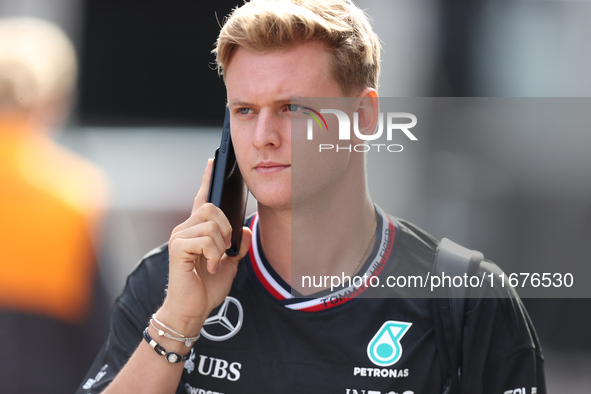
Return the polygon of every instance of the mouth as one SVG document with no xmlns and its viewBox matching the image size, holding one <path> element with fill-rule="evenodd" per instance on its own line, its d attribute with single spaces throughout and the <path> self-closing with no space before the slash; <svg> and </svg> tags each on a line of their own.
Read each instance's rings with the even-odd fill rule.
<svg viewBox="0 0 591 394">
<path fill-rule="evenodd" d="M 258 162 L 254 167 L 254 169 L 257 173 L 264 174 L 272 174 L 280 172 L 287 169 L 291 167 L 289 164 L 283 164 L 271 161 Z"/>
</svg>

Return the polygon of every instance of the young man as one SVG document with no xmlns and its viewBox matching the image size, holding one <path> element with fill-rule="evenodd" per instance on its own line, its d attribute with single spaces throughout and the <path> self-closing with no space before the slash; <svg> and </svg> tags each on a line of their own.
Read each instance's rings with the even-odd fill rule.
<svg viewBox="0 0 591 394">
<path fill-rule="evenodd" d="M 249 188 L 258 201 L 258 213 L 247 221 L 239 254 L 235 258 L 225 255 L 232 229 L 221 211 L 206 202 L 211 169 L 209 161 L 189 219 L 174 229 L 168 244 L 148 254 L 130 277 L 114 307 L 110 335 L 78 393 L 123 393 L 138 392 L 241 393 L 246 392 L 441 393 L 450 374 L 440 362 L 443 352 L 435 338 L 438 323 L 433 316 L 433 300 L 420 298 L 360 299 L 372 289 L 327 289 L 312 294 L 292 279 L 292 267 L 313 267 L 316 271 L 375 276 L 430 272 L 433 266 L 437 241 L 410 224 L 390 217 L 372 204 L 366 185 L 363 153 L 341 152 L 330 155 L 313 155 L 301 148 L 302 136 L 292 129 L 292 120 L 303 108 L 293 97 L 348 97 L 345 110 L 359 113 L 359 133 L 370 134 L 376 129 L 378 110 L 376 90 L 379 72 L 379 42 L 362 11 L 349 1 L 253 1 L 235 10 L 222 29 L 216 50 L 219 69 L 225 79 L 232 124 L 232 139 L 240 169 Z M 541 354 L 535 333 L 518 298 L 468 300 L 463 352 L 462 393 L 545 393 Z M 305 295 L 305 299 L 292 297 L 292 286 Z M 337 135 L 325 133 L 322 137 L 337 142 Z"/>
</svg>

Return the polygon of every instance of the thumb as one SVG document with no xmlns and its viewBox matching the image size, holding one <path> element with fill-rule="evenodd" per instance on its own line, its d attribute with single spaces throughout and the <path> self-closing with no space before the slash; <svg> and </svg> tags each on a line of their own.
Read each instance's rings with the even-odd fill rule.
<svg viewBox="0 0 591 394">
<path fill-rule="evenodd" d="M 238 254 L 234 256 L 230 256 L 225 253 L 221 261 L 226 261 L 233 264 L 237 264 L 234 266 L 237 266 L 238 262 L 246 255 L 249 249 L 251 243 L 252 237 L 252 231 L 247 227 L 242 227 L 242 236 L 240 249 Z M 219 262 L 217 267 L 213 268 L 212 274 L 215 274 L 220 266 Z"/>
<path fill-rule="evenodd" d="M 252 239 L 252 232 L 249 227 L 244 226 L 242 229 L 242 236 L 240 249 L 238 254 L 235 258 L 240 259 L 246 255 L 250 247 Z"/>
</svg>

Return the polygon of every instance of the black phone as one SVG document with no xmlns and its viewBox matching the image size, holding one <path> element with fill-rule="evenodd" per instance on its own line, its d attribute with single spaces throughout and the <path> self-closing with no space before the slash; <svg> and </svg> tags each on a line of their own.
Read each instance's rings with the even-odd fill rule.
<svg viewBox="0 0 591 394">
<path fill-rule="evenodd" d="M 226 250 L 226 254 L 233 256 L 237 255 L 240 247 L 247 201 L 248 191 L 237 163 L 231 138 L 230 115 L 229 109 L 226 109 L 223 125 L 222 135 L 220 147 L 216 149 L 214 159 L 211 179 L 208 197 L 208 201 L 221 209 L 228 219 L 232 228 L 232 244 L 230 248 Z"/>
</svg>

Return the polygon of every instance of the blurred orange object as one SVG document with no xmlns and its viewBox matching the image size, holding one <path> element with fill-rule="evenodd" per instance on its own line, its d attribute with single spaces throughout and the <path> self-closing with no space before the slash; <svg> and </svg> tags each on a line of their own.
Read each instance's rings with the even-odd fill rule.
<svg viewBox="0 0 591 394">
<path fill-rule="evenodd" d="M 60 147 L 44 133 L 39 133 L 30 121 L 18 116 L 11 117 L 5 113 L 0 120 L 0 309 L 11 310 L 48 316 L 70 323 L 80 322 L 85 317 L 92 299 L 96 270 L 94 240 L 106 202 L 106 179 L 100 170 L 84 159 Z"/>
</svg>

